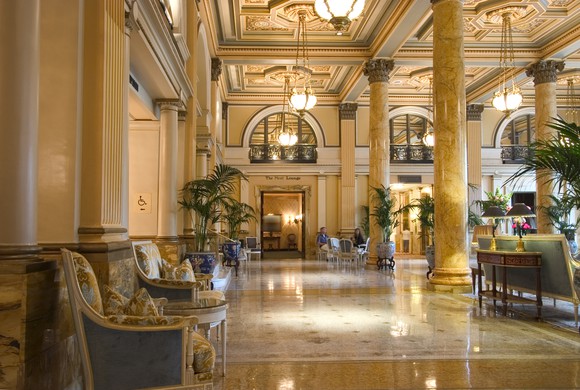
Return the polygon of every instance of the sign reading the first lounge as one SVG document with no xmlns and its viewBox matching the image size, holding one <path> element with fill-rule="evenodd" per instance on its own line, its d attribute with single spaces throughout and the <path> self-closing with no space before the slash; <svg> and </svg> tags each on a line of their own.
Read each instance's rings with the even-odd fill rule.
<svg viewBox="0 0 580 390">
<path fill-rule="evenodd" d="M 266 176 L 266 179 L 269 180 L 301 180 L 301 177 L 299 176 Z"/>
</svg>

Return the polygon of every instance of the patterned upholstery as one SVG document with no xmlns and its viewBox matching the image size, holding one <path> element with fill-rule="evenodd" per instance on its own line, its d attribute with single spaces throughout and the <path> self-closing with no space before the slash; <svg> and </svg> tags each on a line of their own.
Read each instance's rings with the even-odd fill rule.
<svg viewBox="0 0 580 390">
<path fill-rule="evenodd" d="M 160 279 L 161 277 L 162 259 L 159 251 L 157 245 L 153 244 L 142 244 L 135 247 L 135 253 L 137 257 L 138 264 L 147 277 L 153 279 Z"/>
<path fill-rule="evenodd" d="M 81 354 L 86 388 L 99 389 L 132 389 L 150 387 L 160 388 L 208 390 L 212 388 L 213 369 L 215 362 L 215 351 L 211 343 L 193 330 L 196 321 L 195 317 L 167 316 L 159 316 L 153 301 L 145 289 L 139 289 L 132 298 L 125 297 L 108 286 L 103 286 L 103 296 L 101 296 L 95 275 L 90 264 L 82 255 L 62 249 L 63 263 L 68 291 Z"/>
<path fill-rule="evenodd" d="M 78 279 L 79 287 L 85 300 L 89 306 L 99 314 L 102 315 L 104 314 L 102 301 L 96 277 L 91 266 L 85 258 L 78 253 L 74 253 L 73 258 L 77 279 Z"/>
<path fill-rule="evenodd" d="M 105 315 L 121 315 L 123 314 L 131 316 L 159 316 L 155 303 L 145 288 L 141 288 L 130 298 L 125 297 L 108 286 L 106 284 L 103 288 L 104 292 L 103 306 Z"/>
<path fill-rule="evenodd" d="M 164 279 L 195 282 L 196 281 L 194 272 L 191 263 L 187 261 L 182 262 L 179 266 L 174 266 L 169 263 L 163 259 L 161 259 L 162 269 L 162 276 Z"/>
</svg>

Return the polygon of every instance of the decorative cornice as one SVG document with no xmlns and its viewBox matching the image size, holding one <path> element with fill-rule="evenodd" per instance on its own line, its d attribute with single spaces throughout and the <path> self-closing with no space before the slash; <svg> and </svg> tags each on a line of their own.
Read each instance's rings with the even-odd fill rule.
<svg viewBox="0 0 580 390">
<path fill-rule="evenodd" d="M 222 60 L 218 58 L 212 58 L 211 61 L 211 81 L 218 81 L 219 78 L 222 72 Z"/>
<path fill-rule="evenodd" d="M 484 105 L 482 104 L 468 104 L 466 107 L 467 117 L 467 121 L 481 121 L 481 115 L 484 109 Z"/>
<path fill-rule="evenodd" d="M 394 60 L 382 59 L 372 59 L 364 62 L 363 69 L 364 75 L 368 77 L 369 83 L 370 84 L 377 82 L 389 82 L 390 73 L 394 67 Z"/>
<path fill-rule="evenodd" d="M 356 103 L 343 103 L 339 104 L 339 115 L 341 120 L 355 120 L 356 118 L 356 113 L 358 108 L 358 104 Z"/>
<path fill-rule="evenodd" d="M 134 19 L 131 14 L 131 11 L 125 11 L 125 21 L 124 19 L 125 25 L 125 29 L 126 33 L 128 33 L 132 32 L 135 27 L 137 27 L 137 26 Z"/>
<path fill-rule="evenodd" d="M 181 121 L 185 121 L 187 116 L 187 111 L 180 110 L 179 112 L 178 110 L 178 120 Z"/>
<path fill-rule="evenodd" d="M 228 118 L 228 111 L 229 103 L 227 102 L 222 102 L 222 120 L 227 120 Z"/>
<path fill-rule="evenodd" d="M 536 86 L 540 84 L 547 83 L 556 83 L 557 79 L 557 72 L 563 70 L 565 65 L 563 61 L 545 60 L 547 61 L 542 60 L 537 62 L 526 68 L 526 75 L 529 77 L 533 77 L 534 85 Z"/>
</svg>

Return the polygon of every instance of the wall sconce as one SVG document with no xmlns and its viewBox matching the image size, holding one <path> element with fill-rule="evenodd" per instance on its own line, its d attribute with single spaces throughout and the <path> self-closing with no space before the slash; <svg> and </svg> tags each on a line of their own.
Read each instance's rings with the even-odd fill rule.
<svg viewBox="0 0 580 390">
<path fill-rule="evenodd" d="M 288 214 L 288 219 L 287 223 L 290 224 L 297 224 L 302 222 L 302 215 L 300 214 L 295 216 L 289 215 Z"/>
</svg>

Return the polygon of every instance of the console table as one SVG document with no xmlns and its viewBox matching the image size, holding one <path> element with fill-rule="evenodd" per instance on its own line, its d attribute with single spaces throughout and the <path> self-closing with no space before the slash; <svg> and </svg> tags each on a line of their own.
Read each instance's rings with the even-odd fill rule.
<svg viewBox="0 0 580 390">
<path fill-rule="evenodd" d="M 537 319 L 541 318 L 542 299 L 541 294 L 541 264 L 542 252 L 536 252 L 493 251 L 487 250 L 477 250 L 478 273 L 478 290 L 479 306 L 481 310 L 483 297 L 493 299 L 494 307 L 498 296 L 496 277 L 496 266 L 502 268 L 502 286 L 501 299 L 503 306 L 503 314 L 507 315 L 507 303 L 536 304 L 537 310 Z M 508 293 L 508 268 L 536 268 L 536 301 Z M 484 263 L 492 266 L 492 290 L 483 290 L 481 266 Z"/>
</svg>

